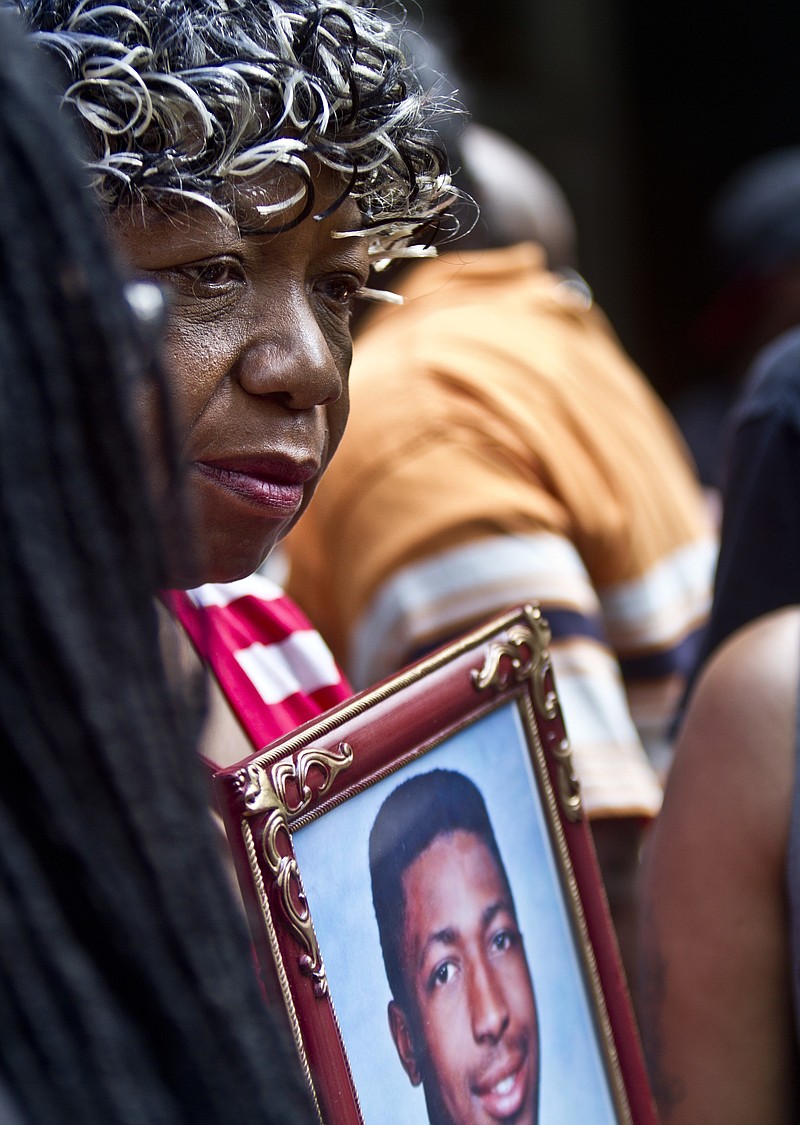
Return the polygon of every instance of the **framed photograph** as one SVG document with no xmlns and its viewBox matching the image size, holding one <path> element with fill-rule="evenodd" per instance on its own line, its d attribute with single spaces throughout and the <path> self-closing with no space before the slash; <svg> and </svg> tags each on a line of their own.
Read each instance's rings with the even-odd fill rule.
<svg viewBox="0 0 800 1125">
<path fill-rule="evenodd" d="M 463 1125 L 506 1121 L 521 1125 L 656 1123 L 628 995 L 548 658 L 549 629 L 536 606 L 526 606 L 497 618 L 215 777 L 217 797 L 230 839 L 268 997 L 284 1006 L 321 1123 L 332 1125 Z"/>
</svg>

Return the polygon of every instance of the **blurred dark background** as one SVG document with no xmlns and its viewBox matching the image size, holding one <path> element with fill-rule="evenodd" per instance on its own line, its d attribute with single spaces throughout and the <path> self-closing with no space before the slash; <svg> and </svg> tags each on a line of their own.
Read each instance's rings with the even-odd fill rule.
<svg viewBox="0 0 800 1125">
<path fill-rule="evenodd" d="M 709 204 L 723 182 L 746 161 L 776 147 L 800 142 L 800 95 L 795 57 L 800 36 L 800 6 L 781 0 L 727 6 L 715 0 L 489 0 L 420 0 L 425 18 L 444 40 L 458 69 L 469 83 L 476 118 L 508 134 L 538 157 L 559 181 L 572 205 L 578 226 L 581 269 L 626 347 L 666 400 L 704 376 L 704 360 L 694 344 L 695 323 L 709 296 L 710 278 L 705 233 Z"/>
</svg>

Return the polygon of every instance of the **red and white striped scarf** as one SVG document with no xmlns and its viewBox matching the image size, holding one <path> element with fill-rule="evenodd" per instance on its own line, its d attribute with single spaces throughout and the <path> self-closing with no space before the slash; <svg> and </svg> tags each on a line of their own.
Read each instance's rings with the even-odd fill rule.
<svg viewBox="0 0 800 1125">
<path fill-rule="evenodd" d="M 207 584 L 191 591 L 167 591 L 162 599 L 187 632 L 203 662 L 212 670 L 233 710 L 257 750 L 353 694 L 327 646 L 297 605 L 272 581 L 258 574 L 229 584 Z"/>
</svg>

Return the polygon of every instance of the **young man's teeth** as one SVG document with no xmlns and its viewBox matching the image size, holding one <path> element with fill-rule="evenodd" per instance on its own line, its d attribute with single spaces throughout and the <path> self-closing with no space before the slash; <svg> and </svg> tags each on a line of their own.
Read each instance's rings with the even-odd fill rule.
<svg viewBox="0 0 800 1125">
<path fill-rule="evenodd" d="M 515 1076 L 511 1075 L 497 1083 L 494 1089 L 495 1093 L 502 1095 L 509 1093 L 513 1086 Z"/>
</svg>

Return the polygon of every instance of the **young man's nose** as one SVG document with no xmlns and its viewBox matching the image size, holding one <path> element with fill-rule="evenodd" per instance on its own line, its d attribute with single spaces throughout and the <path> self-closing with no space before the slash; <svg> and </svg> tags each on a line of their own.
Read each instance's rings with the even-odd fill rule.
<svg viewBox="0 0 800 1125">
<path fill-rule="evenodd" d="M 496 1042 L 502 1037 L 508 1024 L 508 1009 L 504 992 L 500 982 L 488 961 L 483 960 L 474 966 L 470 976 L 470 1007 L 473 1035 L 476 1042 L 489 1041 Z"/>
</svg>

